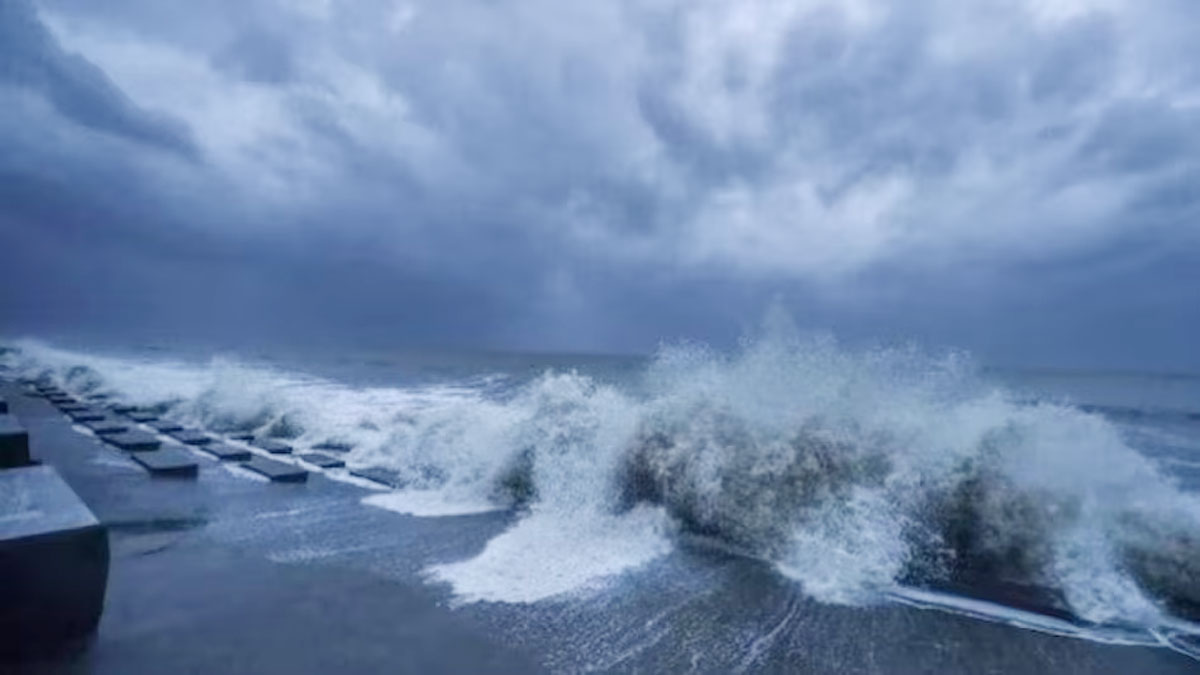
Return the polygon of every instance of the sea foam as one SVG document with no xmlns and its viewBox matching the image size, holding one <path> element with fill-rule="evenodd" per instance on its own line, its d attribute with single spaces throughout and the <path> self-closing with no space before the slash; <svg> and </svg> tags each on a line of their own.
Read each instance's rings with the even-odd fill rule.
<svg viewBox="0 0 1200 675">
<path fill-rule="evenodd" d="M 198 364 L 164 358 L 132 359 L 82 354 L 26 340 L 4 358 L 20 375 L 49 379 L 77 392 L 104 392 L 215 431 L 238 430 L 289 438 L 301 449 L 328 442 L 343 445 L 349 466 L 392 470 L 402 489 L 365 498 L 372 505 L 429 517 L 513 508 L 518 520 L 471 559 L 432 565 L 427 578 L 449 585 L 460 601 L 530 602 L 600 587 L 697 537 L 769 563 L 824 602 L 858 604 L 885 601 L 901 586 L 937 587 L 985 577 L 1045 588 L 1084 621 L 1157 626 L 1169 611 L 1197 600 L 1200 572 L 1190 561 L 1200 549 L 1200 501 L 1180 489 L 1110 421 L 1064 403 L 1021 399 L 981 378 L 970 359 L 956 352 L 933 357 L 915 348 L 849 349 L 826 337 L 806 336 L 776 321 L 730 354 L 688 344 L 663 348 L 637 377 L 617 383 L 574 371 L 550 371 L 499 391 L 464 380 L 422 385 L 364 387 L 222 357 Z"/>
</svg>

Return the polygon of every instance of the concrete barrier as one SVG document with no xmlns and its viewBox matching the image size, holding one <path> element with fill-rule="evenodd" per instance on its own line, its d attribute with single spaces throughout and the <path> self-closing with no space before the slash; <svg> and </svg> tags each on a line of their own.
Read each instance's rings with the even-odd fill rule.
<svg viewBox="0 0 1200 675">
<path fill-rule="evenodd" d="M 104 419 L 82 423 L 82 425 L 99 435 L 122 433 L 128 430 L 129 426 L 127 423 L 111 418 L 104 418 Z"/>
<path fill-rule="evenodd" d="M 104 436 L 104 440 L 120 449 L 130 452 L 142 452 L 155 451 L 161 447 L 161 442 L 156 435 L 136 430 Z"/>
<path fill-rule="evenodd" d="M 256 456 L 249 461 L 242 464 L 243 467 L 265 476 L 275 482 L 303 482 L 307 481 L 308 471 L 284 462 Z"/>
<path fill-rule="evenodd" d="M 107 419 L 106 412 L 92 408 L 86 408 L 67 412 L 67 416 L 77 423 L 96 422 Z"/>
<path fill-rule="evenodd" d="M 75 642 L 93 632 L 102 613 L 109 566 L 109 550 L 106 530 L 52 467 L 36 466 L 0 471 L 0 655 L 8 658 L 48 652 Z"/>
<path fill-rule="evenodd" d="M 324 469 L 331 468 L 338 468 L 346 466 L 344 460 L 320 453 L 308 453 L 299 455 L 300 459 Z"/>
<path fill-rule="evenodd" d="M 252 453 L 247 449 L 218 442 L 203 445 L 201 449 L 215 456 L 219 459 L 227 461 L 245 461 L 250 459 Z"/>
<path fill-rule="evenodd" d="M 397 472 L 387 469 L 379 467 L 370 467 L 366 468 L 351 469 L 350 474 L 357 477 L 366 479 L 389 487 L 396 488 L 403 487 L 404 483 Z"/>
<path fill-rule="evenodd" d="M 157 420 L 159 421 L 149 422 L 148 426 L 161 433 L 170 433 L 184 430 L 184 427 L 178 423 L 164 420 Z"/>
<path fill-rule="evenodd" d="M 28 433 L 15 417 L 6 414 L 0 416 L 0 467 L 5 469 L 26 466 L 31 463 L 28 440 Z"/>
<path fill-rule="evenodd" d="M 168 435 L 185 444 L 192 445 L 202 445 L 210 443 L 213 439 L 209 435 L 197 430 L 182 429 L 177 431 L 171 432 Z"/>
<path fill-rule="evenodd" d="M 248 432 L 233 432 L 235 433 L 228 434 L 228 438 L 238 441 L 246 442 L 250 442 L 254 440 L 255 434 Z"/>
<path fill-rule="evenodd" d="M 6 400 L 0 397 L 0 414 L 8 414 L 9 410 L 8 405 Z"/>
<path fill-rule="evenodd" d="M 132 459 L 141 465 L 154 476 L 171 477 L 195 477 L 198 472 L 198 464 L 189 452 L 175 447 L 168 447 L 148 452 L 140 452 L 131 455 Z"/>
<path fill-rule="evenodd" d="M 253 445 L 258 448 L 265 450 L 272 454 L 291 454 L 293 450 L 292 446 L 279 440 L 271 439 L 261 439 L 253 441 Z"/>
</svg>

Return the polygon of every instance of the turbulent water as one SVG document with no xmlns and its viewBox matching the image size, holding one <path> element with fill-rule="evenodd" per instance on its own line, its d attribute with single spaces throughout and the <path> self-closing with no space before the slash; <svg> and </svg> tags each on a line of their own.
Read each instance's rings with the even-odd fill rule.
<svg viewBox="0 0 1200 675">
<path fill-rule="evenodd" d="M 1196 379 L 1135 377 L 1123 386 L 1095 375 L 984 374 L 962 354 L 931 356 L 913 348 L 852 349 L 777 326 L 727 354 L 688 344 L 664 349 L 650 360 L 614 363 L 583 359 L 543 368 L 483 357 L 467 372 L 431 374 L 401 362 L 367 360 L 358 371 L 301 363 L 285 366 L 222 356 L 200 361 L 164 355 L 108 356 L 64 350 L 31 339 L 13 343 L 2 359 L 14 375 L 52 380 L 78 393 L 106 393 L 132 403 L 156 407 L 174 419 L 216 431 L 246 431 L 293 440 L 298 447 L 338 446 L 352 467 L 379 467 L 392 471 L 401 488 L 368 496 L 367 503 L 425 517 L 514 508 L 518 520 L 473 558 L 427 568 L 429 581 L 449 583 L 459 601 L 532 602 L 600 587 L 682 546 L 707 545 L 766 561 L 819 602 L 860 605 L 918 598 L 927 590 L 1013 600 L 1085 626 L 1187 631 L 1200 613 L 1200 417 L 1185 405 L 1200 389 Z"/>
</svg>

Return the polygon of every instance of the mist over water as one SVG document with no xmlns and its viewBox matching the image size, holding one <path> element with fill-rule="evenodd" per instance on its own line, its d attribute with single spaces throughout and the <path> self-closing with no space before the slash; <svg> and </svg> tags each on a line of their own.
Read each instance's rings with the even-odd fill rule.
<svg viewBox="0 0 1200 675">
<path fill-rule="evenodd" d="M 534 373 L 495 368 L 437 381 L 362 384 L 307 374 L 316 368 L 269 366 L 222 355 L 205 362 L 92 355 L 21 340 L 3 359 L 22 376 L 50 378 L 79 393 L 106 392 L 214 431 L 245 431 L 291 439 L 300 448 L 332 443 L 346 449 L 349 466 L 390 469 L 402 487 L 366 497 L 366 503 L 428 518 L 513 508 L 517 520 L 474 557 L 427 568 L 429 581 L 448 584 L 459 602 L 530 602 L 598 589 L 692 542 L 705 542 L 736 554 L 764 560 L 819 602 L 860 605 L 884 602 L 897 587 L 966 588 L 983 580 L 1038 588 L 1080 620 L 1097 624 L 1155 628 L 1200 606 L 1200 498 L 1154 454 L 1167 446 L 1173 462 L 1197 460 L 1197 430 L 1185 420 L 1170 428 L 1119 423 L 1058 397 L 1040 400 L 993 382 L 964 353 L 929 354 L 916 347 L 848 348 L 830 337 L 802 334 L 782 315 L 771 315 L 760 332 L 727 354 L 694 344 L 667 346 L 637 370 L 557 367 Z"/>
</svg>

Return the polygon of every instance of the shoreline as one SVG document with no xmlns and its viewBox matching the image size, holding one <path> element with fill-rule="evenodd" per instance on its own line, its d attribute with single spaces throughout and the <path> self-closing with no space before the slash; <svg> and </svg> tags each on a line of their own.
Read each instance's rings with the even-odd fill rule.
<svg viewBox="0 0 1200 675">
<path fill-rule="evenodd" d="M 29 430 L 34 457 L 54 465 L 110 531 L 113 558 L 105 613 L 96 636 L 84 650 L 55 660 L 24 664 L 31 672 L 152 672 L 168 665 L 180 672 L 439 672 L 443 671 L 516 672 L 599 670 L 676 670 L 701 657 L 706 670 L 808 668 L 821 672 L 919 672 L 950 669 L 964 673 L 1053 669 L 1059 672 L 1193 672 L 1196 662 L 1167 648 L 1107 645 L 899 603 L 863 608 L 819 605 L 763 565 L 684 550 L 672 554 L 655 569 L 623 578 L 617 593 L 523 605 L 481 604 L 452 607 L 447 588 L 425 583 L 422 570 L 432 564 L 469 558 L 512 522 L 512 513 L 417 519 L 362 504 L 363 498 L 378 492 L 314 472 L 307 483 L 288 485 L 251 480 L 229 464 L 205 457 L 195 480 L 153 478 L 122 453 L 78 431 L 49 403 L 23 396 L 19 387 L 6 386 L 3 393 Z M 698 656 L 693 651 L 697 638 L 707 645 Z M 743 645 L 740 631 L 756 637 Z"/>
</svg>

